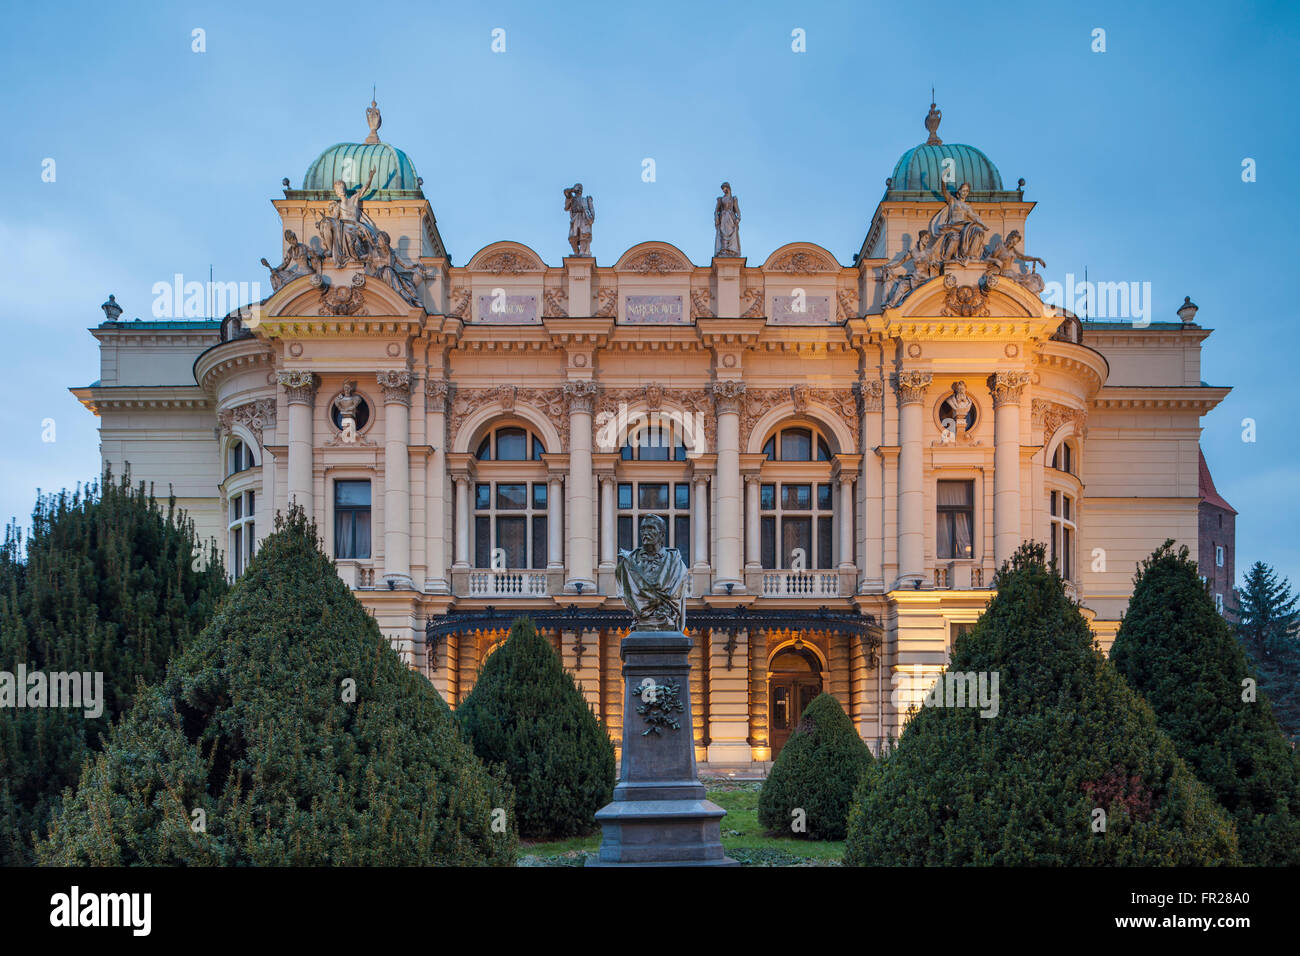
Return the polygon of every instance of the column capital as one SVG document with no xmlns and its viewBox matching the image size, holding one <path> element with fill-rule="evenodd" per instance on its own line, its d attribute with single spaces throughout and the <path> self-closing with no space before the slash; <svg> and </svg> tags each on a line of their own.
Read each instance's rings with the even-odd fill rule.
<svg viewBox="0 0 1300 956">
<path fill-rule="evenodd" d="M 376 373 L 377 383 L 383 392 L 383 400 L 385 404 L 402 404 L 409 407 L 411 403 L 411 388 L 412 384 L 411 373 L 406 370 L 389 370 Z"/>
<path fill-rule="evenodd" d="M 988 377 L 987 383 L 993 398 L 993 404 L 995 409 L 1005 404 L 1019 404 L 1024 386 L 1028 384 L 1030 378 L 1029 373 L 1022 371 L 998 371 Z"/>
<path fill-rule="evenodd" d="M 742 477 L 747 488 L 751 486 L 756 485 L 761 481 L 761 477 L 759 474 L 744 474 Z"/>
<path fill-rule="evenodd" d="M 932 373 L 912 370 L 914 371 L 901 371 L 894 374 L 895 385 L 903 405 L 923 403 L 926 390 L 933 380 Z"/>
<path fill-rule="evenodd" d="M 746 391 L 746 384 L 742 381 L 728 380 L 711 383 L 708 387 L 708 393 L 712 396 L 717 414 L 732 413 L 738 413 L 740 409 L 740 403 Z"/>
<path fill-rule="evenodd" d="M 320 383 L 318 376 L 311 371 L 297 370 L 290 370 L 277 372 L 278 384 L 285 389 L 288 404 L 299 404 L 314 405 L 316 391 Z"/>
<path fill-rule="evenodd" d="M 428 403 L 430 410 L 435 411 L 445 412 L 448 398 L 451 392 L 451 383 L 442 379 L 427 378 L 425 382 L 425 395 L 430 400 Z"/>
<path fill-rule="evenodd" d="M 591 414 L 595 398 L 599 392 L 600 387 L 596 382 L 589 380 L 576 380 L 565 382 L 562 388 L 562 394 L 570 414 L 579 413 Z"/>
<path fill-rule="evenodd" d="M 859 412 L 883 412 L 883 381 L 861 379 L 853 384 L 853 392 L 859 403 Z"/>
</svg>

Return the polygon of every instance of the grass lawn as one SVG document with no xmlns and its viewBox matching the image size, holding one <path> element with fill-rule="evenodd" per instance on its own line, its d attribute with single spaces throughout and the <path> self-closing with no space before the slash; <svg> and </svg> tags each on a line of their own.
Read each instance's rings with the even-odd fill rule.
<svg viewBox="0 0 1300 956">
<path fill-rule="evenodd" d="M 728 812 L 721 822 L 722 843 L 728 855 L 744 865 L 771 866 L 805 866 L 840 865 L 844 850 L 843 842 L 803 840 L 790 836 L 773 836 L 765 833 L 757 821 L 757 807 L 761 782 L 752 781 L 705 780 L 708 798 Z M 600 834 L 547 843 L 521 844 L 519 866 L 584 866 L 588 853 L 593 855 L 599 850 Z"/>
</svg>

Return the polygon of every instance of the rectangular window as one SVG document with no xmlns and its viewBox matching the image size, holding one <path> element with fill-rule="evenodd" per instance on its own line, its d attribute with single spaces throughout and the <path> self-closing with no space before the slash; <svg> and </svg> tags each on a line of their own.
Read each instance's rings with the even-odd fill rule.
<svg viewBox="0 0 1300 956">
<path fill-rule="evenodd" d="M 814 556 L 812 549 L 812 523 L 810 518 L 784 516 L 781 523 L 782 543 L 781 566 L 789 569 L 794 562 L 796 549 L 802 551 L 805 568 L 813 564 Z"/>
<path fill-rule="evenodd" d="M 817 521 L 817 567 L 821 569 L 829 569 L 833 567 L 833 552 L 832 516 L 818 516 Z"/>
<path fill-rule="evenodd" d="M 478 483 L 475 487 L 475 509 L 489 509 L 491 505 L 491 487 L 489 483 Z"/>
<path fill-rule="evenodd" d="M 827 483 L 817 485 L 818 507 L 819 510 L 833 510 L 833 498 L 832 485 Z"/>
<path fill-rule="evenodd" d="M 766 516 L 760 519 L 761 544 L 761 563 L 763 568 L 772 569 L 777 568 L 776 559 L 775 518 Z"/>
<path fill-rule="evenodd" d="M 489 516 L 475 516 L 475 568 L 491 568 L 491 520 Z"/>
<path fill-rule="evenodd" d="M 681 552 L 682 558 L 689 569 L 691 565 L 691 522 L 689 516 L 678 515 L 673 518 L 675 539 L 674 546 Z"/>
<path fill-rule="evenodd" d="M 532 569 L 545 569 L 548 564 L 548 533 L 547 518 L 544 514 L 532 517 Z"/>
<path fill-rule="evenodd" d="M 235 496 L 231 501 L 232 509 L 233 511 L 232 520 L 237 520 L 243 517 L 242 505 L 243 503 L 242 496 Z"/>
<path fill-rule="evenodd" d="M 631 509 L 633 506 L 633 492 L 631 483 L 620 483 L 618 486 L 618 509 Z"/>
<path fill-rule="evenodd" d="M 340 480 L 335 482 L 335 524 L 334 531 L 335 557 L 341 559 L 365 559 L 371 557 L 371 483 L 367 480 Z"/>
<path fill-rule="evenodd" d="M 675 502 L 675 507 L 680 510 L 688 510 L 690 507 L 690 487 L 689 483 L 678 483 L 674 486 Z"/>
<path fill-rule="evenodd" d="M 633 520 L 631 516 L 619 516 L 617 520 L 618 532 L 618 548 L 621 550 L 634 550 L 633 537 Z"/>
<path fill-rule="evenodd" d="M 527 530 L 526 519 L 521 516 L 497 517 L 497 536 L 496 547 L 504 551 L 505 567 L 511 569 L 527 568 Z"/>
<path fill-rule="evenodd" d="M 761 510 L 774 510 L 776 506 L 775 484 L 762 484 L 760 487 L 760 506 Z"/>
<path fill-rule="evenodd" d="M 1224 608 L 1223 594 L 1216 592 L 1214 598 L 1216 611 L 1222 615 Z"/>
<path fill-rule="evenodd" d="M 532 485 L 533 497 L 533 507 L 536 509 L 546 509 L 548 502 L 548 488 L 546 483 L 536 483 Z"/>
<path fill-rule="evenodd" d="M 245 513 L 248 517 L 254 515 L 255 511 L 255 492 L 250 491 L 246 493 L 246 504 Z"/>
<path fill-rule="evenodd" d="M 523 484 L 513 484 L 497 483 L 496 488 L 496 507 L 500 510 L 523 510 L 527 508 L 527 486 Z"/>
<path fill-rule="evenodd" d="M 1062 572 L 1063 578 L 1068 581 L 1073 581 L 1072 554 L 1072 543 L 1073 533 L 1071 528 L 1067 527 L 1063 527 L 1062 532 L 1063 541 Z"/>
<path fill-rule="evenodd" d="M 937 554 L 940 559 L 973 558 L 973 481 L 942 480 L 937 482 Z"/>
<path fill-rule="evenodd" d="M 812 506 L 812 489 L 810 484 L 781 484 L 781 507 L 785 510 L 810 510 Z"/>
<path fill-rule="evenodd" d="M 1223 546 L 1215 546 L 1215 556 L 1216 566 L 1222 568 L 1225 564 L 1225 550 Z"/>
<path fill-rule="evenodd" d="M 643 482 L 638 484 L 638 505 L 640 509 L 665 509 L 669 508 L 668 489 L 668 484 L 648 483 Z"/>
</svg>

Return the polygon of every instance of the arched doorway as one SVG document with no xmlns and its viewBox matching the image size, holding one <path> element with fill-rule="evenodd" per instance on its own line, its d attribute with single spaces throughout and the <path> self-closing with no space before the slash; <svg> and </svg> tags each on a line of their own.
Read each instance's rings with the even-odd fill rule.
<svg viewBox="0 0 1300 956">
<path fill-rule="evenodd" d="M 806 647 L 790 646 L 780 650 L 770 662 L 768 678 L 770 736 L 772 759 L 775 759 L 797 725 L 805 708 L 822 690 L 821 664 L 816 655 Z"/>
</svg>

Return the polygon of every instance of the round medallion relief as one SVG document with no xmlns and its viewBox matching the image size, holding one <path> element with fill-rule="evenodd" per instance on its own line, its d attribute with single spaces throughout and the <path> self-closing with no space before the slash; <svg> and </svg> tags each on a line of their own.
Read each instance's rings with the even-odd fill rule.
<svg viewBox="0 0 1300 956">
<path fill-rule="evenodd" d="M 908 345 L 907 352 L 909 357 L 915 359 L 920 357 L 922 353 L 922 347 L 917 343 L 912 343 Z"/>
<path fill-rule="evenodd" d="M 582 354 L 574 356 L 573 363 L 577 367 L 581 368 L 587 366 L 587 357 Z"/>
<path fill-rule="evenodd" d="M 303 351 L 303 345 L 298 342 L 292 342 L 288 348 L 289 354 L 294 357 L 302 356 Z"/>
<path fill-rule="evenodd" d="M 1005 355 L 1009 358 L 1014 358 L 1018 356 L 1019 352 L 1019 346 L 1013 343 L 1009 343 L 1005 346 L 1004 351 Z"/>
<path fill-rule="evenodd" d="M 399 343 L 393 342 L 388 344 L 387 349 L 387 354 L 391 357 L 397 357 L 401 351 L 401 347 Z"/>
<path fill-rule="evenodd" d="M 734 354 L 726 354 L 723 359 L 723 365 L 726 367 L 734 367 L 736 363 L 736 358 Z"/>
</svg>

